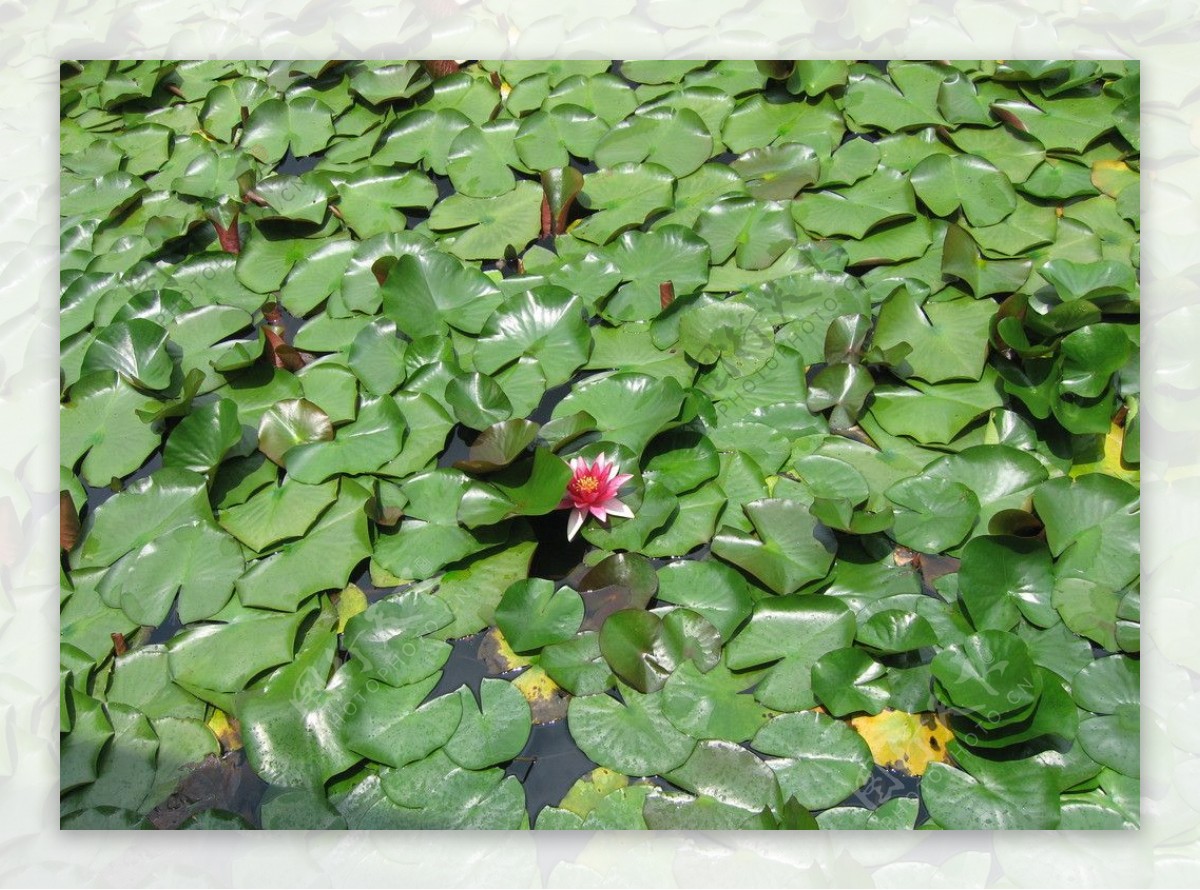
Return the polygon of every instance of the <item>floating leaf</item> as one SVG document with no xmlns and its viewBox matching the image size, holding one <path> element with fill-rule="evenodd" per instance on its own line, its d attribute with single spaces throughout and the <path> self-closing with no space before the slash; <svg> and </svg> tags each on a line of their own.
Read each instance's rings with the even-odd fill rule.
<svg viewBox="0 0 1200 890">
<path fill-rule="evenodd" d="M 587 325 L 581 301 L 564 289 L 555 287 L 539 287 L 511 297 L 497 309 L 483 326 L 474 351 L 475 366 L 483 372 L 491 375 L 523 355 L 535 359 L 549 386 L 563 383 L 586 361 L 591 349 L 591 335 Z"/>
<path fill-rule="evenodd" d="M 275 463 L 284 467 L 286 453 L 297 445 L 333 440 L 334 434 L 328 415 L 313 403 L 303 399 L 289 399 L 277 403 L 262 414 L 258 430 L 258 440 L 259 450 Z"/>
<path fill-rule="evenodd" d="M 399 688 L 377 683 L 366 673 L 352 670 L 344 681 L 354 699 L 361 699 L 361 704 L 345 718 L 338 731 L 338 738 L 347 748 L 376 762 L 396 767 L 424 759 L 447 743 L 459 727 L 463 709 L 462 698 L 457 695 L 442 696 L 425 701 L 436 682 L 438 674 Z"/>
<path fill-rule="evenodd" d="M 516 582 L 508 588 L 496 608 L 496 624 L 515 651 L 525 652 L 568 639 L 578 631 L 584 615 L 584 603 L 577 593 L 566 587 L 555 589 L 554 583 L 543 579 L 532 578 Z"/>
<path fill-rule="evenodd" d="M 820 161 L 811 147 L 800 143 L 786 143 L 755 149 L 745 153 L 730 165 L 745 180 L 748 191 L 753 197 L 761 200 L 782 201 L 794 198 L 801 189 L 816 182 L 820 173 Z"/>
<path fill-rule="evenodd" d="M 1053 771 L 1033 760 L 990 761 L 973 755 L 955 742 L 949 752 L 964 769 L 959 770 L 942 763 L 931 763 L 922 780 L 922 797 L 933 819 L 942 827 L 953 829 L 1052 829 L 1059 821 L 1060 811 Z"/>
<path fill-rule="evenodd" d="M 500 259 L 510 249 L 518 253 L 524 250 L 537 236 L 540 230 L 540 209 L 543 198 L 542 188 L 523 180 L 510 191 L 495 197 L 472 197 L 462 194 L 454 195 L 437 204 L 430 215 L 429 226 L 437 232 L 457 232 L 449 248 L 450 252 L 463 259 Z"/>
<path fill-rule="evenodd" d="M 404 418 L 394 400 L 385 396 L 362 400 L 356 420 L 337 429 L 332 440 L 302 442 L 286 450 L 284 463 L 289 477 L 303 483 L 318 484 L 336 474 L 353 475 L 373 472 L 395 457 L 400 452 L 405 428 Z"/>
<path fill-rule="evenodd" d="M 164 622 L 178 594 L 178 614 L 181 622 L 189 623 L 212 616 L 224 606 L 232 594 L 235 582 L 244 570 L 244 562 L 237 542 L 208 522 L 196 522 L 175 528 L 127 555 L 113 565 L 98 588 L 105 600 L 121 607 L 132 620 L 143 626 L 156 627 Z"/>
<path fill-rule="evenodd" d="M 672 378 L 658 380 L 643 374 L 620 373 L 596 376 L 576 386 L 570 394 L 556 405 L 551 417 L 563 418 L 579 411 L 589 415 L 598 428 L 603 429 L 607 441 L 626 446 L 636 453 L 640 453 L 648 442 L 676 417 L 683 402 L 683 388 Z"/>
<path fill-rule="evenodd" d="M 624 687 L 622 691 L 623 704 L 612 697 L 602 694 L 572 698 L 569 705 L 568 724 L 573 739 L 592 761 L 626 775 L 645 776 L 665 773 L 683 764 L 696 746 L 695 740 L 675 729 L 662 712 L 662 693 L 645 695 Z"/>
<path fill-rule="evenodd" d="M 364 674 L 396 687 L 417 683 L 439 670 L 450 656 L 450 645 L 428 637 L 452 619 L 449 609 L 444 603 L 417 590 L 411 590 L 374 604 L 348 622 L 345 634 L 346 649 L 359 660 Z"/>
<path fill-rule="evenodd" d="M 703 617 L 685 610 L 674 610 L 663 617 L 635 608 L 616 611 L 604 620 L 599 636 L 601 653 L 616 675 L 640 692 L 654 692 L 663 687 L 671 673 L 687 658 L 703 669 L 711 668 L 719 657 L 720 635 Z"/>
<path fill-rule="evenodd" d="M 531 730 L 529 707 L 523 695 L 505 680 L 485 679 L 481 681 L 478 706 L 469 691 L 464 689 L 460 692 L 463 702 L 463 717 L 450 741 L 446 745 L 446 753 L 457 765 L 470 769 L 482 769 L 504 763 L 518 755 L 524 747 Z"/>
<path fill-rule="evenodd" d="M 793 204 L 793 214 L 796 220 L 805 230 L 820 236 L 843 235 L 859 240 L 875 227 L 883 223 L 912 218 L 916 212 L 913 191 L 906 177 L 898 172 L 884 169 L 859 183 L 839 191 L 824 191 L 805 194 Z"/>
<path fill-rule="evenodd" d="M 584 184 L 578 199 L 580 205 L 595 212 L 573 229 L 572 233 L 579 239 L 598 244 L 605 244 L 618 234 L 629 228 L 641 225 L 651 214 L 669 208 L 674 192 L 675 179 L 668 170 L 654 164 L 623 163 L 617 166 L 585 175 Z"/>
<path fill-rule="evenodd" d="M 431 253 L 402 255 L 388 274 L 383 286 L 383 313 L 395 321 L 398 329 L 412 339 L 432 334 L 444 334 L 448 325 L 471 334 L 478 334 L 490 314 L 501 302 L 501 295 L 493 283 L 481 273 L 444 254 Z"/>
<path fill-rule="evenodd" d="M 625 163 L 652 162 L 665 168 L 677 178 L 693 172 L 711 156 L 713 145 L 713 139 L 702 119 L 690 109 L 675 109 L 659 107 L 638 112 L 617 124 L 595 144 L 595 157 L 598 167 L 609 168 Z"/>
<path fill-rule="evenodd" d="M 143 389 L 158 390 L 165 389 L 170 382 L 173 363 L 166 349 L 167 333 L 160 325 L 146 318 L 134 318 L 109 325 L 99 332 L 84 356 L 80 373 L 87 374 L 108 370 L 116 371 L 135 385 Z"/>
<path fill-rule="evenodd" d="M 540 427 L 531 421 L 520 419 L 515 419 L 494 424 L 484 429 L 471 446 L 468 458 L 457 462 L 454 467 L 473 473 L 487 473 L 502 469 L 512 463 L 537 438 Z"/>
<path fill-rule="evenodd" d="M 307 597 L 316 592 L 343 589 L 354 567 L 370 552 L 366 511 L 367 491 L 351 480 L 343 480 L 338 499 L 303 536 L 270 556 L 257 560 L 238 581 L 237 589 L 242 604 L 293 611 Z"/>
<path fill-rule="evenodd" d="M 779 594 L 791 593 L 807 582 L 824 576 L 832 562 L 835 545 L 828 534 L 801 502 L 785 499 L 763 499 L 746 504 L 745 510 L 759 536 L 758 540 L 745 534 L 731 530 L 722 531 L 713 541 L 713 553 L 753 574 Z"/>
<path fill-rule="evenodd" d="M 912 714 L 885 708 L 880 714 L 859 716 L 851 719 L 850 724 L 867 742 L 874 760 L 878 765 L 905 775 L 922 776 L 931 763 L 945 763 L 949 756 L 948 745 L 955 738 L 944 719 L 932 713 Z"/>
<path fill-rule="evenodd" d="M 329 778 L 353 765 L 359 756 L 343 747 L 337 731 L 345 708 L 354 695 L 341 673 L 326 687 L 326 681 L 334 654 L 336 641 L 333 634 L 326 633 L 302 650 L 294 661 L 274 674 L 261 690 L 245 694 L 239 701 L 239 714 L 247 758 L 258 774 L 275 785 L 285 787 L 319 787 Z"/>
<path fill-rule="evenodd" d="M 910 173 L 910 182 L 918 197 L 938 216 L 948 216 L 961 206 L 967 221 L 973 226 L 987 226 L 997 224 L 1017 208 L 1017 197 L 1007 177 L 984 159 L 969 154 L 952 156 L 936 154 L 923 159 Z"/>
<path fill-rule="evenodd" d="M 825 715 L 811 712 L 777 715 L 753 737 L 753 749 L 770 756 L 766 761 L 778 777 L 782 793 L 786 797 L 793 797 L 808 809 L 823 809 L 845 799 L 866 782 L 872 771 L 871 753 L 865 741 L 848 726 Z"/>
</svg>

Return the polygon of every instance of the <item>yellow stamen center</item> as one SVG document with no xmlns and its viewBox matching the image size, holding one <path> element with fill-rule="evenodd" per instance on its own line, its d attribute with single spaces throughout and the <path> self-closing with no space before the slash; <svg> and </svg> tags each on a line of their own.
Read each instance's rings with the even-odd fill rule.
<svg viewBox="0 0 1200 890">
<path fill-rule="evenodd" d="M 592 476 L 583 476 L 576 479 L 573 486 L 578 493 L 585 494 L 593 494 L 598 490 L 599 484 L 597 479 Z"/>
</svg>

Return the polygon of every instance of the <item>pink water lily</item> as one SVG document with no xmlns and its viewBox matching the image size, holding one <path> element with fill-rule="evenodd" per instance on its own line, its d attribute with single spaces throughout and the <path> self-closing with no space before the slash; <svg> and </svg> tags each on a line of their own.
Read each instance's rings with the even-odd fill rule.
<svg viewBox="0 0 1200 890">
<path fill-rule="evenodd" d="M 573 507 L 568 523 L 568 540 L 574 539 L 589 513 L 604 522 L 609 515 L 632 519 L 633 514 L 629 507 L 616 498 L 616 494 L 623 483 L 632 478 L 631 474 L 618 474 L 616 463 L 608 458 L 606 454 L 600 454 L 590 466 L 585 458 L 577 457 L 569 461 L 573 475 L 567 486 L 566 493 L 558 508 Z"/>
</svg>

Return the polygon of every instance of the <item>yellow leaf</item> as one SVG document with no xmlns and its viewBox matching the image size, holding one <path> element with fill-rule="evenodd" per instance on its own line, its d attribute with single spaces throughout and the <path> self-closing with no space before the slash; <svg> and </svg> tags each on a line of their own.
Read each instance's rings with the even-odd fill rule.
<svg viewBox="0 0 1200 890">
<path fill-rule="evenodd" d="M 367 597 L 355 584 L 350 583 L 341 593 L 338 597 L 336 606 L 338 618 L 337 633 L 343 633 L 348 622 L 351 618 L 367 609 L 368 603 Z"/>
<path fill-rule="evenodd" d="M 922 776 L 930 762 L 947 762 L 946 745 L 955 738 L 944 719 L 933 713 L 912 714 L 900 711 L 886 709 L 877 715 L 851 718 L 850 724 L 866 740 L 876 764 L 907 775 Z"/>
<path fill-rule="evenodd" d="M 208 720 L 206 724 L 216 737 L 220 743 L 222 751 L 227 752 L 241 749 L 243 745 L 240 733 L 240 726 L 236 719 L 230 718 L 226 713 L 219 709 L 215 709 L 212 715 Z"/>
<path fill-rule="evenodd" d="M 511 682 L 524 695 L 530 706 L 533 723 L 538 724 L 548 723 L 565 717 L 570 696 L 549 677 L 542 668 L 534 666 L 530 668 Z"/>
<path fill-rule="evenodd" d="M 1137 466 L 1125 463 L 1122 459 L 1122 453 L 1124 438 L 1124 427 L 1114 423 L 1103 437 L 1097 436 L 1086 450 L 1076 452 L 1075 461 L 1068 473 L 1072 478 L 1095 472 L 1100 472 L 1137 485 L 1140 479 L 1140 472 Z"/>
<path fill-rule="evenodd" d="M 576 781 L 559 805 L 584 819 L 605 796 L 629 784 L 629 778 L 622 774 L 603 767 L 598 767 Z"/>
<path fill-rule="evenodd" d="M 516 654 L 498 628 L 492 627 L 484 634 L 479 647 L 479 656 L 492 673 L 507 673 L 531 665 L 532 659 Z"/>
<path fill-rule="evenodd" d="M 1115 199 L 1125 188 L 1131 185 L 1136 185 L 1139 181 L 1139 173 L 1129 168 L 1125 162 L 1118 160 L 1098 160 L 1093 163 L 1092 167 L 1091 178 L 1093 185 L 1106 195 Z"/>
</svg>

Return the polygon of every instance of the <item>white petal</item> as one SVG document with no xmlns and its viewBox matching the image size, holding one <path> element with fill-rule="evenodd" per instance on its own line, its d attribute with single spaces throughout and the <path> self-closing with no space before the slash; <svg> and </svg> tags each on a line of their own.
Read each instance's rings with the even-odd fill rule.
<svg viewBox="0 0 1200 890">
<path fill-rule="evenodd" d="M 604 503 L 602 507 L 609 515 L 625 518 L 633 518 L 634 515 L 628 506 L 614 498 Z"/>
<path fill-rule="evenodd" d="M 572 540 L 582 526 L 585 516 L 585 511 L 574 508 L 571 512 L 568 523 L 568 533 L 567 537 L 568 541 Z"/>
</svg>

